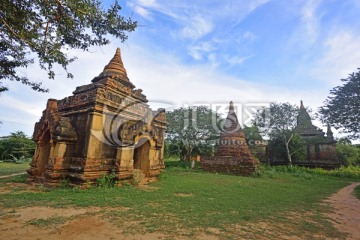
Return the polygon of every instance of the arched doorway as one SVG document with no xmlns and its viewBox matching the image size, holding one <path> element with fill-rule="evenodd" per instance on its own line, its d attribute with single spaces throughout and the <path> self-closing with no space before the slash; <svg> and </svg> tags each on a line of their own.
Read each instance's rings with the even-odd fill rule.
<svg viewBox="0 0 360 240">
<path fill-rule="evenodd" d="M 38 145 L 38 150 L 39 152 L 36 164 L 38 172 L 38 176 L 41 176 L 45 171 L 49 160 L 51 147 L 50 141 L 51 139 L 50 131 L 48 130 L 47 129 L 41 138 L 40 142 Z"/>
<path fill-rule="evenodd" d="M 134 154 L 134 169 L 139 169 L 147 176 L 149 175 L 150 161 L 149 156 L 150 148 L 150 144 L 149 140 L 145 138 L 141 138 L 138 142 L 135 147 Z"/>
</svg>

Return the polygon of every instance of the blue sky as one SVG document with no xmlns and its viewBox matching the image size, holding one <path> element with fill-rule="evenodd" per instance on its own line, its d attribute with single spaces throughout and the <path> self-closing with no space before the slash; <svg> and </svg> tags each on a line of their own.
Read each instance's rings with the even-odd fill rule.
<svg viewBox="0 0 360 240">
<path fill-rule="evenodd" d="M 99 74 L 114 54 L 116 47 L 121 47 L 123 59 L 129 78 L 138 88 L 142 88 L 150 101 L 163 101 L 181 106 L 185 104 L 218 103 L 227 103 L 232 100 L 240 104 L 265 103 L 271 101 L 290 102 L 297 105 L 301 100 L 315 111 L 326 98 L 330 90 L 341 83 L 340 79 L 345 78 L 360 66 L 360 20 L 358 16 L 360 9 L 360 1 L 356 0 L 200 0 L 194 1 L 180 0 L 131 0 L 119 2 L 123 7 L 122 13 L 138 21 L 139 26 L 135 32 L 130 34 L 127 42 L 123 44 L 114 38 L 109 46 L 91 48 L 90 54 L 75 50 L 71 53 L 79 59 L 68 68 L 76 77 L 70 81 L 59 67 L 55 81 L 45 79 L 47 74 L 34 65 L 20 72 L 35 80 L 43 81 L 50 90 L 49 94 L 37 93 L 19 83 L 9 82 L 4 84 L 11 89 L 0 96 L 0 119 L 3 123 L 0 127 L 0 136 L 21 129 L 31 136 L 34 124 L 39 119 L 48 98 L 61 99 L 71 94 L 77 86 L 90 83 L 91 79 Z"/>
</svg>

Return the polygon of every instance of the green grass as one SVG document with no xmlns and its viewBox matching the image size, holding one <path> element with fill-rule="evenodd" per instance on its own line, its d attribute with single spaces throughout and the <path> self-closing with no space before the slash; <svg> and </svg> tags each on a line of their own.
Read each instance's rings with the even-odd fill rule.
<svg viewBox="0 0 360 240">
<path fill-rule="evenodd" d="M 0 176 L 8 175 L 25 172 L 25 171 L 30 168 L 29 163 L 0 163 Z"/>
<path fill-rule="evenodd" d="M 27 224 L 33 225 L 38 227 L 41 228 L 56 227 L 54 226 L 60 225 L 71 219 L 70 217 L 56 216 L 52 216 L 54 217 L 46 218 L 41 218 L 28 221 Z"/>
<path fill-rule="evenodd" d="M 360 200 L 360 185 L 356 187 L 354 191 L 355 192 L 355 196 Z"/>
<path fill-rule="evenodd" d="M 119 188 L 93 188 L 82 190 L 78 188 L 68 189 L 51 188 L 38 192 L 13 192 L 0 195 L 0 207 L 11 208 L 31 206 L 48 206 L 60 208 L 73 207 L 87 207 L 94 206 L 102 208 L 102 217 L 119 226 L 130 221 L 136 222 L 135 227 L 126 229 L 131 233 L 159 231 L 171 233 L 181 229 L 186 229 L 187 234 L 193 232 L 197 229 L 218 228 L 224 231 L 234 224 L 254 223 L 258 221 L 276 221 L 283 224 L 289 224 L 286 216 L 290 213 L 302 214 L 310 211 L 315 213 L 325 211 L 325 207 L 319 204 L 323 199 L 350 183 L 349 179 L 323 175 L 299 172 L 291 172 L 274 169 L 266 169 L 262 177 L 243 177 L 209 173 L 198 170 L 190 170 L 186 168 L 180 162 L 173 162 L 167 165 L 166 173 L 161 175 L 160 181 L 148 185 L 148 189 L 126 186 Z M 333 227 L 318 214 L 313 214 L 311 222 L 303 221 L 300 225 L 299 230 L 308 232 L 310 236 L 318 231 L 324 232 L 332 237 L 336 236 Z M 42 225 L 42 220 L 38 223 Z"/>
</svg>

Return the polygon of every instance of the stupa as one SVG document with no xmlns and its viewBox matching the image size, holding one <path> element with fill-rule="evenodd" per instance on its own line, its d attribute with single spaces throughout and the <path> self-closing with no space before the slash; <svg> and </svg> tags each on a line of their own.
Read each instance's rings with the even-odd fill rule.
<svg viewBox="0 0 360 240">
<path fill-rule="evenodd" d="M 232 174 L 237 175 L 248 176 L 252 175 L 256 170 L 259 164 L 258 160 L 253 157 L 248 146 L 246 141 L 244 132 L 240 125 L 237 117 L 235 112 L 233 102 L 230 102 L 229 111 L 222 130 L 220 134 L 220 142 L 216 152 L 214 156 L 210 157 L 205 157 L 201 158 L 201 166 L 203 170 L 211 172 L 219 172 Z"/>
</svg>

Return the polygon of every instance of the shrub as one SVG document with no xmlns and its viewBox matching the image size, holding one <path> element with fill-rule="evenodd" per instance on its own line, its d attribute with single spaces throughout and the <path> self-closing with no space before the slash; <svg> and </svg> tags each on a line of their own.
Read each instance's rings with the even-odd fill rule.
<svg viewBox="0 0 360 240">
<path fill-rule="evenodd" d="M 355 195 L 360 201 L 360 185 L 356 187 L 354 191 L 355 191 Z"/>
<path fill-rule="evenodd" d="M 67 179 L 65 178 L 59 181 L 59 187 L 62 188 L 70 188 L 70 179 Z"/>
<path fill-rule="evenodd" d="M 340 161 L 342 165 L 347 166 L 356 165 L 360 165 L 360 149 L 350 144 L 337 144 L 337 154 Z"/>
<path fill-rule="evenodd" d="M 97 186 L 101 188 L 111 188 L 115 186 L 117 186 L 117 178 L 115 173 L 115 169 L 113 169 L 112 168 L 111 173 L 105 175 L 100 178 L 99 177 L 96 181 Z"/>
<path fill-rule="evenodd" d="M 305 179 L 311 179 L 314 175 L 321 176 L 330 176 L 342 178 L 360 178 L 360 167 L 356 166 L 349 166 L 347 167 L 343 166 L 338 169 L 331 170 L 327 170 L 320 168 L 315 168 L 313 169 L 304 167 L 292 166 L 265 166 L 267 167 L 263 167 L 264 171 L 264 176 L 273 177 L 275 177 L 277 173 L 289 173 L 297 177 L 301 177 Z"/>
</svg>

